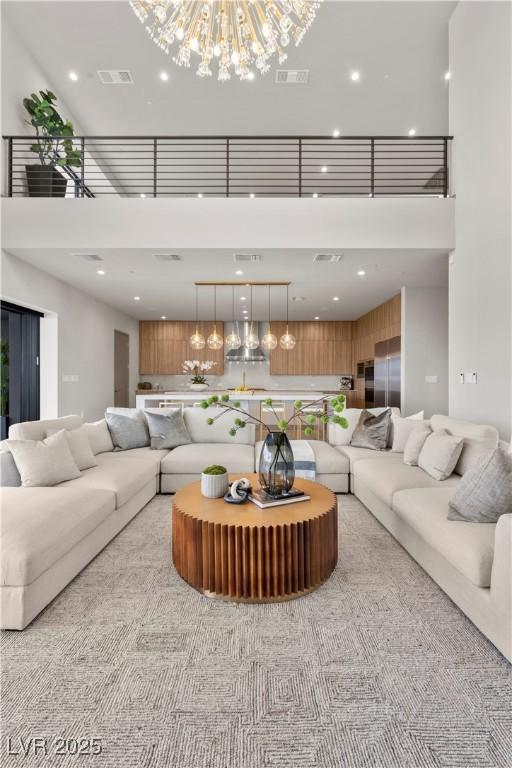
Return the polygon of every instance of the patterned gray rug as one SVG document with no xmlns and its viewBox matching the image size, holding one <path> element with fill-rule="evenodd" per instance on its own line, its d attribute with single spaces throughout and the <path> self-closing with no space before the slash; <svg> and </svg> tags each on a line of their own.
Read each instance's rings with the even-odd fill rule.
<svg viewBox="0 0 512 768">
<path fill-rule="evenodd" d="M 340 497 L 340 560 L 330 581 L 311 595 L 287 603 L 255 606 L 227 603 L 202 597 L 180 579 L 171 566 L 169 540 L 171 497 L 158 496 L 24 632 L 2 632 L 2 766 L 59 766 L 86 765 L 117 768 L 398 768 L 510 768 L 512 762 L 511 667 L 354 497 Z M 73 742 L 55 742 L 55 737 L 101 740 L 102 753 L 96 756 L 57 755 L 56 751 L 74 750 Z M 47 753 L 34 756 L 30 737 L 44 737 Z M 29 756 L 8 754 L 9 736 L 11 753 L 29 745 Z"/>
</svg>

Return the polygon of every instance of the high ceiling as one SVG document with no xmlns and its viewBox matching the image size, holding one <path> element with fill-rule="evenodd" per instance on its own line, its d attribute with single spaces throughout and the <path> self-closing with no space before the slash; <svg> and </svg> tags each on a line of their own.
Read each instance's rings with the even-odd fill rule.
<svg viewBox="0 0 512 768">
<path fill-rule="evenodd" d="M 251 263 L 235 262 L 233 253 L 214 249 L 208 252 L 186 249 L 180 250 L 181 262 L 162 262 L 150 250 L 95 250 L 103 261 L 93 262 L 84 259 L 82 254 L 61 250 L 30 249 L 26 250 L 11 250 L 13 254 L 69 283 L 104 302 L 138 319 L 158 319 L 164 314 L 170 319 L 194 319 L 195 305 L 194 281 L 290 281 L 290 320 L 311 320 L 317 316 L 323 320 L 353 320 L 399 292 L 403 285 L 412 287 L 448 285 L 448 255 L 442 252 L 431 250 L 343 250 L 339 263 L 314 263 L 315 250 L 259 250 L 260 261 Z M 217 313 L 219 319 L 229 320 L 232 316 L 232 298 L 230 288 L 218 288 Z M 268 316 L 268 292 L 258 286 L 254 291 L 254 320 L 265 320 Z M 285 289 L 275 287 L 272 292 L 272 317 L 276 320 L 285 318 Z M 213 288 L 200 288 L 199 299 L 202 319 L 213 318 Z M 235 303 L 241 320 L 243 306 L 249 307 L 250 293 L 243 285 L 235 291 Z M 293 297 L 301 297 L 304 301 L 294 301 Z M 361 270 L 365 272 L 364 277 L 357 274 Z M 97 274 L 98 268 L 106 274 Z"/>
<path fill-rule="evenodd" d="M 2 10 L 83 132 L 90 134 L 232 134 L 285 133 L 289 134 L 328 133 L 337 128 L 345 134 L 405 134 L 412 126 L 421 134 L 441 135 L 447 132 L 447 87 L 444 77 L 448 64 L 448 20 L 455 2 L 377 2 L 326 0 L 300 46 L 289 48 L 289 57 L 283 68 L 309 69 L 308 85 L 283 85 L 275 83 L 276 60 L 267 76 L 257 75 L 255 81 L 219 83 L 215 78 L 199 79 L 194 68 L 179 68 L 151 40 L 127 2 L 67 0 L 59 2 L 3 0 Z M 106 86 L 99 83 L 97 69 L 130 69 L 134 85 Z M 4 61 L 3 77 L 16 78 L 16 61 Z M 354 84 L 349 77 L 352 70 L 360 71 L 360 81 Z M 162 82 L 159 76 L 163 69 L 169 74 L 169 81 Z M 69 80 L 69 71 L 77 72 L 77 82 Z M 3 124 L 4 132 L 11 132 L 15 127 Z"/>
</svg>

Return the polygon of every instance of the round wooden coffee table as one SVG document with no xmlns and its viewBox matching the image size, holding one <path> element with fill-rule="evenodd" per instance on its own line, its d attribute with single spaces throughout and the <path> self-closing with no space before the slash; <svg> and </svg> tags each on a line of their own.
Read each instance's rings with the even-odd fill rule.
<svg viewBox="0 0 512 768">
<path fill-rule="evenodd" d="M 315 589 L 329 577 L 337 563 L 337 508 L 335 495 L 325 487 L 315 482 L 298 479 L 297 486 L 310 496 L 310 500 L 262 510 L 251 502 L 240 505 L 229 505 L 222 499 L 207 499 L 200 494 L 200 482 L 192 483 L 176 493 L 173 500 L 172 519 L 172 545 L 173 561 L 178 572 L 185 581 L 206 595 L 236 601 L 259 602 L 279 601 L 298 597 Z M 258 486 L 257 475 L 248 475 L 254 486 Z"/>
</svg>

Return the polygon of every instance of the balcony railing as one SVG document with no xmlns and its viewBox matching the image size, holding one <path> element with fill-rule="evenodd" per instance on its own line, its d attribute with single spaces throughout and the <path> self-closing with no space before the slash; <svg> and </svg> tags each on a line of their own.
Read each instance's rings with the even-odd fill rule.
<svg viewBox="0 0 512 768">
<path fill-rule="evenodd" d="M 450 136 L 385 137 L 265 136 L 123 136 L 78 136 L 73 138 L 73 149 L 78 150 L 79 164 L 61 167 L 60 172 L 67 180 L 66 197 L 100 197 L 112 195 L 122 197 L 319 197 L 449 196 L 449 158 Z M 47 196 L 47 181 L 43 175 L 31 172 L 30 190 L 27 180 L 27 166 L 37 165 L 38 157 L 31 148 L 36 139 L 30 136 L 7 136 L 6 140 L 8 155 L 8 196 Z M 52 137 L 56 147 L 62 137 Z"/>
</svg>

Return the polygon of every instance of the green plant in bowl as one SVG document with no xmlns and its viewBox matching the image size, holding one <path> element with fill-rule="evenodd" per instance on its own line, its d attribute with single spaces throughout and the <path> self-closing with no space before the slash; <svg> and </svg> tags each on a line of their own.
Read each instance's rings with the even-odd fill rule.
<svg viewBox="0 0 512 768">
<path fill-rule="evenodd" d="M 223 466 L 221 465 L 211 465 L 203 470 L 203 474 L 210 475 L 222 475 L 227 473 L 227 469 Z"/>
</svg>

